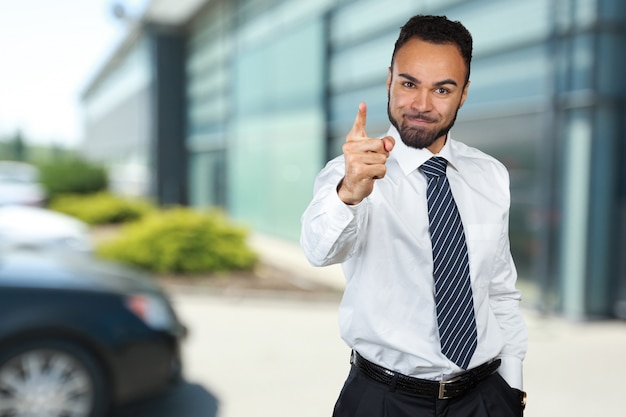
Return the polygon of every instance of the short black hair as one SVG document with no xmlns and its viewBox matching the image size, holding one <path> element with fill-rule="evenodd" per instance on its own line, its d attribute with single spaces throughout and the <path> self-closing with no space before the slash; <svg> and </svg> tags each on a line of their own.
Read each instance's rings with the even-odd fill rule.
<svg viewBox="0 0 626 417">
<path fill-rule="evenodd" d="M 466 65 L 467 72 L 466 76 L 465 83 L 469 80 L 473 43 L 472 37 L 469 31 L 458 21 L 451 21 L 445 16 L 421 15 L 416 15 L 407 21 L 407 23 L 402 27 L 398 38 L 395 44 L 391 62 L 392 69 L 397 51 L 408 41 L 413 38 L 418 38 L 424 41 L 437 44 L 452 44 L 457 46 Z"/>
</svg>

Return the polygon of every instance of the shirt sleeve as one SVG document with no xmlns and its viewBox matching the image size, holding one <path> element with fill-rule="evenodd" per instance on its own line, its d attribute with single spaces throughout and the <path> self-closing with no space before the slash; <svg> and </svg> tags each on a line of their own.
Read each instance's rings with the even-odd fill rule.
<svg viewBox="0 0 626 417">
<path fill-rule="evenodd" d="M 316 178 L 313 199 L 301 217 L 301 230 L 300 243 L 305 255 L 311 264 L 315 266 L 324 266 L 343 262 L 350 258 L 357 252 L 360 245 L 360 231 L 367 222 L 367 204 L 366 199 L 357 205 L 351 206 L 346 205 L 338 196 L 337 187 L 344 175 L 344 167 L 343 158 L 339 157 L 329 162 Z"/>
<path fill-rule="evenodd" d="M 496 255 L 494 275 L 490 287 L 490 305 L 503 334 L 504 345 L 499 356 L 502 362 L 498 372 L 513 388 L 523 390 L 523 369 L 522 365 L 527 349 L 527 330 L 519 306 L 521 299 L 521 292 L 515 288 L 517 274 L 510 250 L 508 227 L 509 216 L 507 212 Z"/>
</svg>

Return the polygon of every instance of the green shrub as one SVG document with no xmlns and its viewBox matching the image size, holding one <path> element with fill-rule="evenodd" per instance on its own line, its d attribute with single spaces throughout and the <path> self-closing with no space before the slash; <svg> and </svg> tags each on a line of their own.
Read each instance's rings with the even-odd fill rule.
<svg viewBox="0 0 626 417">
<path fill-rule="evenodd" d="M 165 211 L 155 212 L 137 222 L 125 225 L 117 239 L 104 242 L 97 248 L 97 253 L 103 257 L 141 267 L 160 273 L 194 273 L 252 269 L 257 260 L 257 256 L 246 244 L 247 231 L 231 224 L 220 211 L 199 212 L 183 208 L 175 208 Z"/>
<path fill-rule="evenodd" d="M 85 194 L 92 193 L 104 190 L 108 187 L 108 181 L 106 171 L 102 166 L 91 163 L 83 159 L 74 156 L 73 158 L 61 160 L 49 163 L 40 164 L 38 167 L 40 172 L 40 181 L 46 189 L 49 199 L 53 199 L 61 194 Z"/>
<path fill-rule="evenodd" d="M 137 198 L 120 197 L 107 192 L 100 192 L 87 195 L 61 195 L 52 200 L 49 205 L 50 209 L 73 216 L 91 225 L 118 223 L 134 221 L 155 210 L 154 206 L 146 200 Z"/>
</svg>

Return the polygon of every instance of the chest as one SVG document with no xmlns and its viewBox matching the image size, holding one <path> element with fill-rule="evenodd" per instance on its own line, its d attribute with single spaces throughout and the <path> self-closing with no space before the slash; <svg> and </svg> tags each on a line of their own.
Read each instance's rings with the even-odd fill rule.
<svg viewBox="0 0 626 417">
<path fill-rule="evenodd" d="M 427 181 L 420 172 L 416 171 L 406 176 L 398 170 L 390 170 L 385 178 L 378 181 L 370 199 L 371 212 L 376 221 L 398 222 L 389 226 L 399 227 L 407 232 L 413 232 L 421 235 L 428 230 L 428 224 Z M 452 172 L 447 176 L 450 188 L 461 217 L 466 232 L 473 234 L 477 229 L 475 225 L 496 225 L 505 222 L 509 204 L 508 191 L 500 188 L 497 182 L 483 176 L 465 177 Z"/>
</svg>

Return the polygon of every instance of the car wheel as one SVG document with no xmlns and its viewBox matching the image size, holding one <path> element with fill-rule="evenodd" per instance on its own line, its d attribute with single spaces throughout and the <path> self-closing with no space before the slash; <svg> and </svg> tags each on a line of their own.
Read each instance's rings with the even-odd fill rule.
<svg viewBox="0 0 626 417">
<path fill-rule="evenodd" d="M 90 355 L 82 349 L 72 344 L 52 340 L 33 342 L 22 344 L 0 354 L 0 417 L 45 417 L 49 416 L 68 417 L 101 417 L 105 415 L 107 406 L 106 387 L 103 372 Z"/>
</svg>

